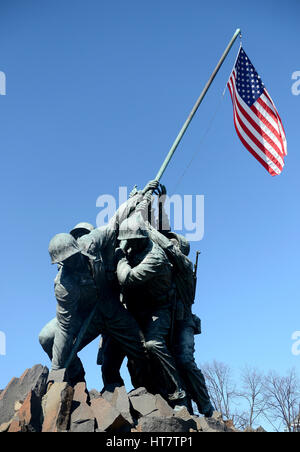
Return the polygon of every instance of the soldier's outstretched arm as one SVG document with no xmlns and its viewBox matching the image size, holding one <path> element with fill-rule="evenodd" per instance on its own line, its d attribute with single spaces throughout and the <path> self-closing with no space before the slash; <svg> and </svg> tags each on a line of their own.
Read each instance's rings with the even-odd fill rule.
<svg viewBox="0 0 300 452">
<path fill-rule="evenodd" d="M 118 232 L 119 225 L 133 213 L 138 205 L 143 201 L 149 199 L 149 193 L 153 191 L 158 185 L 158 181 L 149 181 L 146 185 L 142 191 L 137 192 L 137 194 L 130 198 L 124 203 L 122 204 L 111 219 L 106 229 L 107 237 L 107 241 L 114 235 Z"/>
</svg>

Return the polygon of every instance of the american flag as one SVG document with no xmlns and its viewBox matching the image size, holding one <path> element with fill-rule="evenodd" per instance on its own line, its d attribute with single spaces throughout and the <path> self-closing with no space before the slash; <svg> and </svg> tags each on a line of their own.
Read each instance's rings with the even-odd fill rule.
<svg viewBox="0 0 300 452">
<path fill-rule="evenodd" d="M 274 104 L 261 79 L 242 47 L 239 51 L 237 59 L 227 85 L 229 89 L 233 105 L 234 123 L 237 134 L 241 141 L 247 149 L 265 168 L 272 176 L 280 174 L 284 165 L 284 158 L 287 154 L 287 147 L 284 129 L 279 115 Z"/>
</svg>

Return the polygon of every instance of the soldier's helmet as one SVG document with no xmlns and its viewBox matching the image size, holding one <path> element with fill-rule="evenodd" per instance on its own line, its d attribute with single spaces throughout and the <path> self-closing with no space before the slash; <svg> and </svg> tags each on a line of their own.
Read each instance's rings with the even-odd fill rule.
<svg viewBox="0 0 300 452">
<path fill-rule="evenodd" d="M 95 259 L 95 257 L 89 254 L 80 248 L 77 242 L 74 237 L 70 234 L 66 233 L 59 233 L 54 236 L 50 241 L 48 249 L 51 259 L 51 264 L 57 264 L 65 261 L 65 260 L 78 253 L 80 253 L 90 258 L 91 259 Z"/>
<path fill-rule="evenodd" d="M 119 231 L 118 240 L 122 241 L 125 240 L 145 238 L 149 238 L 147 231 L 146 225 L 143 220 L 142 216 L 139 211 L 139 213 L 135 214 L 130 217 L 122 222 L 120 226 Z"/>
<path fill-rule="evenodd" d="M 89 234 L 93 229 L 94 231 L 94 227 L 92 224 L 85 222 L 79 222 L 70 232 L 70 233 L 76 240 L 79 236 L 80 238 L 82 235 Z"/>
<path fill-rule="evenodd" d="M 188 240 L 183 236 L 182 235 L 171 232 L 168 233 L 168 237 L 171 241 L 171 239 L 175 239 L 178 245 L 181 252 L 186 256 L 188 256 L 190 252 L 190 244 Z"/>
</svg>

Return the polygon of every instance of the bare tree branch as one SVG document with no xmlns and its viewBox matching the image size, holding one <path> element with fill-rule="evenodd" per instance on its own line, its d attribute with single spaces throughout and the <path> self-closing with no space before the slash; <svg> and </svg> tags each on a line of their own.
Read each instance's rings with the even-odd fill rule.
<svg viewBox="0 0 300 452">
<path fill-rule="evenodd" d="M 266 408 L 266 404 L 264 396 L 264 379 L 263 374 L 256 369 L 255 368 L 245 367 L 242 372 L 241 376 L 242 384 L 242 391 L 238 394 L 241 398 L 245 400 L 248 406 L 247 417 L 247 427 L 254 428 L 254 426 L 259 417 L 263 414 Z"/>
<path fill-rule="evenodd" d="M 300 381 L 294 368 L 284 377 L 280 376 L 274 372 L 270 372 L 264 381 L 264 398 L 266 410 L 265 417 L 274 422 L 276 426 L 276 430 L 278 431 L 282 428 L 289 432 L 297 431 L 300 421 L 299 417 L 300 395 Z"/>
<path fill-rule="evenodd" d="M 227 419 L 233 419 L 234 415 L 232 406 L 237 396 L 236 387 L 232 379 L 231 370 L 228 365 L 214 360 L 212 364 L 205 364 L 202 368 L 202 370 L 206 380 L 207 386 L 212 402 L 215 406 L 216 410 L 222 413 L 223 417 Z"/>
</svg>

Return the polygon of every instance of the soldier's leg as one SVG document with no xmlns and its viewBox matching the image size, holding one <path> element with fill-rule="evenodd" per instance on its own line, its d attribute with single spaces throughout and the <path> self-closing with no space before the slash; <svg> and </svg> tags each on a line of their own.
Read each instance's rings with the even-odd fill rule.
<svg viewBox="0 0 300 452">
<path fill-rule="evenodd" d="M 147 380 L 149 376 L 148 359 L 143 335 L 138 324 L 131 314 L 121 305 L 120 300 L 109 300 L 110 305 L 109 310 L 109 316 L 107 316 L 101 304 L 91 323 L 79 349 L 80 350 L 101 334 L 109 335 L 120 348 L 119 360 L 124 359 L 124 354 L 133 360 L 136 373 L 136 387 L 141 386 L 147 387 Z"/>
<path fill-rule="evenodd" d="M 111 387 L 124 386 L 124 382 L 120 374 L 121 366 L 125 357 L 125 354 L 120 346 L 120 344 L 113 339 L 108 335 L 104 334 L 102 337 L 102 352 L 101 350 L 102 358 L 102 367 L 101 367 L 104 389 Z"/>
<path fill-rule="evenodd" d="M 102 366 L 101 367 L 102 378 L 104 387 L 102 391 L 111 390 L 112 387 L 123 386 L 124 382 L 120 374 L 120 369 L 125 356 L 125 354 L 119 344 L 112 339 L 110 335 L 104 333 L 105 330 L 104 317 L 100 309 L 96 311 L 96 312 L 80 345 L 79 350 L 81 350 L 95 339 L 102 333 L 102 337 L 99 346 L 97 358 L 97 364 Z"/>
<path fill-rule="evenodd" d="M 195 347 L 194 334 L 194 329 L 190 326 L 185 326 L 183 322 L 176 327 L 175 338 L 175 345 L 173 349 L 176 363 L 185 385 L 188 393 L 197 405 L 199 412 L 207 416 L 212 416 L 214 408 L 211 403 L 204 377 L 200 369 L 198 368 L 194 358 Z"/>
<path fill-rule="evenodd" d="M 64 343 L 65 348 L 69 346 L 68 340 L 65 340 L 64 334 L 61 330 L 61 327 L 56 317 L 46 324 L 39 334 L 39 341 L 42 347 L 47 354 L 52 364 L 51 368 L 55 370 L 63 368 L 66 360 L 67 353 L 60 349 L 60 344 Z M 70 376 L 70 381 L 83 381 L 85 373 L 80 359 L 76 356 L 73 361 L 69 367 L 68 372 L 69 378 Z M 54 342 L 56 349 L 54 354 L 55 356 L 53 360 L 53 354 Z"/>
<path fill-rule="evenodd" d="M 101 339 L 101 346 L 99 346 L 97 364 L 101 366 L 103 385 L 104 383 L 104 390 L 112 390 L 116 387 L 124 386 L 124 382 L 120 374 L 120 370 L 123 362 L 126 355 L 119 343 L 106 334 L 104 334 Z M 128 358 L 127 368 L 131 379 L 132 386 L 136 388 L 140 386 L 138 378 L 136 375 L 136 368 L 135 361 Z"/>
<path fill-rule="evenodd" d="M 57 324 L 52 351 L 53 355 L 52 360 L 52 370 L 57 370 L 65 367 L 66 363 L 69 358 L 73 348 L 75 340 L 79 332 L 84 319 L 77 314 L 72 308 L 70 303 L 61 303 L 57 312 Z M 67 369 L 69 379 L 71 384 L 74 384 L 80 381 L 84 381 L 85 372 L 81 361 L 77 354 Z"/>
<path fill-rule="evenodd" d="M 172 356 L 167 346 L 167 340 L 170 332 L 171 324 L 171 314 L 170 309 L 161 309 L 151 314 L 153 315 L 149 319 L 144 331 L 146 343 L 146 347 L 155 364 L 157 370 L 157 374 L 162 377 L 162 381 L 158 383 L 157 389 L 161 394 L 161 395 L 169 400 L 172 405 L 186 404 L 186 394 L 182 387 L 181 379 L 177 370 L 174 358 Z"/>
<path fill-rule="evenodd" d="M 129 312 L 118 302 L 115 308 L 114 315 L 105 319 L 105 330 L 111 337 L 114 341 L 133 363 L 135 376 L 133 383 L 135 387 L 143 386 L 150 390 L 149 377 L 149 362 L 145 345 L 144 337 L 137 322 Z"/>
<path fill-rule="evenodd" d="M 80 304 L 80 298 L 81 294 L 79 284 L 70 275 L 67 270 L 62 269 L 59 277 L 55 284 L 54 292 L 57 301 L 56 312 L 57 325 L 56 323 L 52 352 L 52 370 L 57 370 L 65 368 L 67 362 L 72 352 L 75 340 L 79 332 L 84 319 L 78 312 L 78 307 Z M 80 381 L 84 379 L 84 370 L 81 362 L 77 356 L 68 368 L 68 375 L 71 381 Z"/>
<path fill-rule="evenodd" d="M 51 362 L 52 360 L 52 356 L 53 356 L 52 352 L 55 334 L 55 332 L 57 328 L 57 321 L 56 317 L 49 322 L 45 325 L 39 334 L 39 341 L 42 347 L 47 354 L 50 360 Z"/>
</svg>

